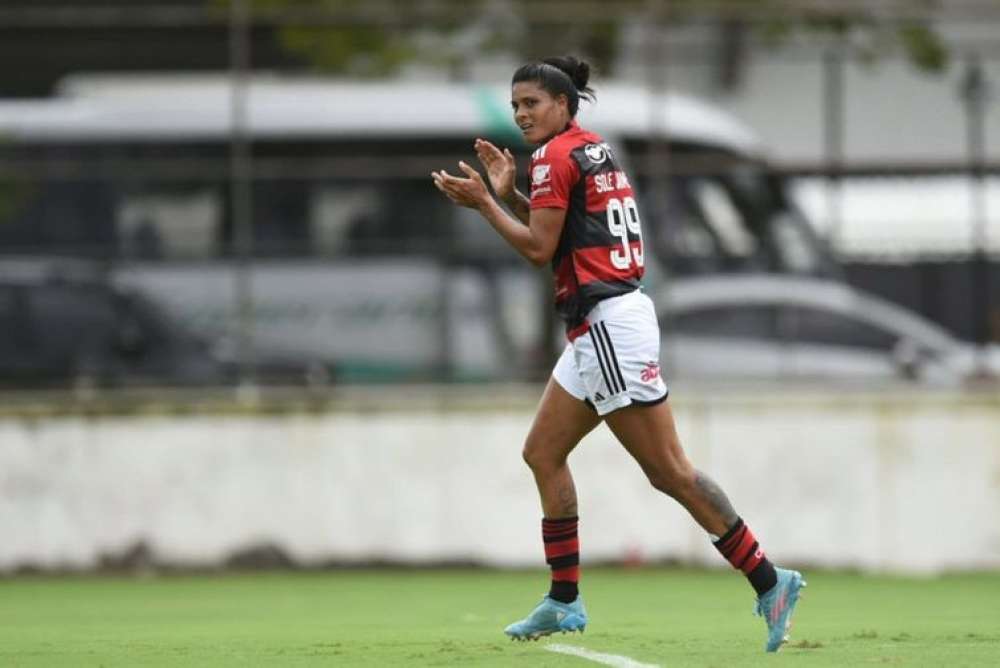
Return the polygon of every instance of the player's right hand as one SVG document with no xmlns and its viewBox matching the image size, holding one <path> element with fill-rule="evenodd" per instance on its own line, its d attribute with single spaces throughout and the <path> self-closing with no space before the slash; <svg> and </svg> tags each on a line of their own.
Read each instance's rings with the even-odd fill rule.
<svg viewBox="0 0 1000 668">
<path fill-rule="evenodd" d="M 508 148 L 501 150 L 490 142 L 484 139 L 479 138 L 475 141 L 474 146 L 478 159 L 485 169 L 490 183 L 498 197 L 502 199 L 508 199 L 515 191 L 516 164 L 514 157 Z"/>
<path fill-rule="evenodd" d="M 470 166 L 463 161 L 459 161 L 459 168 L 466 174 L 466 178 L 452 175 L 443 170 L 431 173 L 435 186 L 455 204 L 474 209 L 480 208 L 493 201 L 481 176 Z"/>
</svg>

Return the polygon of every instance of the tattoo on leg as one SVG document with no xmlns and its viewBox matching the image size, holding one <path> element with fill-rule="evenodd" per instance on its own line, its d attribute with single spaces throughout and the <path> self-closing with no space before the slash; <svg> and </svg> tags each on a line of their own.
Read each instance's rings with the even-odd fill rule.
<svg viewBox="0 0 1000 668">
<path fill-rule="evenodd" d="M 700 471 L 696 471 L 695 484 L 697 488 L 713 508 L 721 515 L 724 522 L 727 527 L 731 527 L 737 520 L 738 516 L 725 493 L 712 479 Z"/>
<path fill-rule="evenodd" d="M 574 486 L 570 483 L 560 488 L 558 492 L 558 498 L 560 513 L 562 517 L 572 517 L 577 515 L 577 500 Z"/>
</svg>

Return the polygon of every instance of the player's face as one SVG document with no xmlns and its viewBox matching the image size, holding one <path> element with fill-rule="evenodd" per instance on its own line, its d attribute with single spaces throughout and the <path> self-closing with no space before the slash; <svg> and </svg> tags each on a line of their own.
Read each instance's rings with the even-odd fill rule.
<svg viewBox="0 0 1000 668">
<path fill-rule="evenodd" d="M 511 101 L 515 121 L 527 142 L 534 144 L 542 144 L 564 129 L 570 119 L 566 95 L 553 96 L 535 82 L 525 81 L 513 84 Z"/>
</svg>

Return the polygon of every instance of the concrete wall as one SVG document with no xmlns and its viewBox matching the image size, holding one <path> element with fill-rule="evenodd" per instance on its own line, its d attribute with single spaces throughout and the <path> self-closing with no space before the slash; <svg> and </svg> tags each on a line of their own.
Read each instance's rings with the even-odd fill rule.
<svg viewBox="0 0 1000 668">
<path fill-rule="evenodd" d="M 500 565 L 540 565 L 539 514 L 533 483 L 518 454 L 538 388 L 527 388 L 520 399 L 489 410 L 464 400 L 434 402 L 419 391 L 420 406 L 383 397 L 375 402 L 335 403 L 323 410 L 284 408 L 261 411 L 165 415 L 137 409 L 124 414 L 42 416 L 7 413 L 0 425 L 0 571 L 31 565 L 44 568 L 88 568 L 143 541 L 160 564 L 214 566 L 241 549 L 270 542 L 302 564 L 375 559 L 407 561 L 471 560 Z M 795 393 L 719 394 L 687 393 L 675 401 L 676 418 L 692 459 L 721 483 L 776 561 L 915 572 L 1000 566 L 1000 397 L 964 394 L 851 393 L 822 395 Z M 572 458 L 580 499 L 584 561 L 641 557 L 721 565 L 703 532 L 671 501 L 657 494 L 603 426 L 583 441 Z"/>
<path fill-rule="evenodd" d="M 875 59 L 863 58 L 858 50 L 848 50 L 844 70 L 843 161 L 847 164 L 873 162 L 963 161 L 967 158 L 966 111 L 960 95 L 968 54 L 979 54 L 985 80 L 991 92 L 986 101 L 984 157 L 993 161 L 1000 159 L 1000 101 L 995 92 L 1000 81 L 1000 60 L 997 56 L 998 23 L 994 21 L 969 22 L 939 21 L 932 28 L 951 55 L 942 72 L 925 72 L 911 63 L 899 47 L 884 45 Z M 675 27 L 668 38 L 677 56 L 667 63 L 664 77 L 670 87 L 708 98 L 742 119 L 760 133 L 774 160 L 783 163 L 818 163 L 826 159 L 824 119 L 824 35 L 802 31 L 781 46 L 771 45 L 758 34 L 750 39 L 738 87 L 722 90 L 718 81 L 719 32 L 709 24 L 688 24 Z M 637 22 L 626 26 L 617 76 L 637 81 L 649 81 L 650 75 L 644 53 L 649 41 L 649 23 Z"/>
</svg>

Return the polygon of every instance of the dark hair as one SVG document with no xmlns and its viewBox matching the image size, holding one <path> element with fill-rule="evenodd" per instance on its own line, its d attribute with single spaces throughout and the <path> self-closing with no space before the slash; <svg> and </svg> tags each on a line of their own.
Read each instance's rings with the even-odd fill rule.
<svg viewBox="0 0 1000 668">
<path fill-rule="evenodd" d="M 536 83 L 554 97 L 560 94 L 567 95 L 568 107 L 571 117 L 576 117 L 580 97 L 592 102 L 596 100 L 593 89 L 587 86 L 590 74 L 590 64 L 571 56 L 545 58 L 539 61 L 521 66 L 515 72 L 512 78 L 512 85 L 519 82 L 532 81 Z"/>
</svg>

